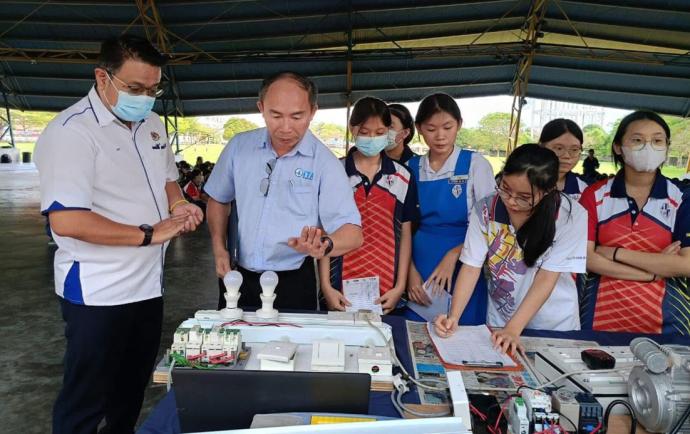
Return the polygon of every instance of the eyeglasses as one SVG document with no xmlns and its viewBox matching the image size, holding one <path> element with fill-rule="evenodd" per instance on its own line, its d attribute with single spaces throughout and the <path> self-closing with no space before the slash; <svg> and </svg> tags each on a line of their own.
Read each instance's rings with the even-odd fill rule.
<svg viewBox="0 0 690 434">
<path fill-rule="evenodd" d="M 653 149 L 661 151 L 666 149 L 670 142 L 666 137 L 656 137 L 651 139 L 651 141 L 648 141 L 644 138 L 640 136 L 636 136 L 626 140 L 625 144 L 633 150 L 637 151 L 641 150 L 648 145 L 652 147 Z"/>
<path fill-rule="evenodd" d="M 160 97 L 164 92 L 164 87 L 160 83 L 150 88 L 146 88 L 141 86 L 135 85 L 130 85 L 125 82 L 116 76 L 112 71 L 106 70 L 109 76 L 115 79 L 128 89 L 127 93 L 134 96 L 144 95 L 145 94 L 150 97 Z"/>
<path fill-rule="evenodd" d="M 273 158 L 266 163 L 266 169 L 267 177 L 262 179 L 260 185 L 260 191 L 265 198 L 267 196 L 269 191 L 270 185 L 270 180 L 271 176 L 276 164 L 277 160 Z"/>
<path fill-rule="evenodd" d="M 561 145 L 554 145 L 552 146 L 547 146 L 547 148 L 553 151 L 559 157 L 567 155 L 571 157 L 578 157 L 582 151 L 582 147 L 572 148 L 567 148 Z"/>
<path fill-rule="evenodd" d="M 529 199 L 529 200 L 518 196 L 514 196 L 513 194 L 502 188 L 497 186 L 496 190 L 500 198 L 505 202 L 509 201 L 512 198 L 517 206 L 518 208 L 525 209 L 531 209 L 534 205 L 533 198 Z"/>
</svg>

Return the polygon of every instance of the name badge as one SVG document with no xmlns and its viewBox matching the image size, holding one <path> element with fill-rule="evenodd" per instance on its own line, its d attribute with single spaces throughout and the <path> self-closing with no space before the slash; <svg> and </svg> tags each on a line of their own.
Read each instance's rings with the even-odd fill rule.
<svg viewBox="0 0 690 434">
<path fill-rule="evenodd" d="M 468 179 L 468 175 L 455 175 L 448 178 L 448 183 L 452 185 L 455 185 L 462 184 L 466 183 Z"/>
</svg>

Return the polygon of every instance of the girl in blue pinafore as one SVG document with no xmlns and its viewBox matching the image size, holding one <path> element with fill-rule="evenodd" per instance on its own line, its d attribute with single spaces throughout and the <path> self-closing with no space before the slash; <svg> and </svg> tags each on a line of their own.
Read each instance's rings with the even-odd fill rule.
<svg viewBox="0 0 690 434">
<path fill-rule="evenodd" d="M 463 246 L 471 209 L 478 200 L 494 192 L 496 186 L 492 169 L 488 161 L 478 153 L 455 146 L 457 133 L 462 123 L 460 110 L 455 101 L 448 94 L 438 93 L 426 97 L 420 104 L 415 120 L 416 127 L 429 147 L 429 152 L 423 156 L 416 156 L 409 160 L 408 165 L 417 182 L 421 218 L 419 227 L 413 236 L 412 259 L 408 279 L 408 295 L 411 309 L 421 311 L 420 305 L 427 306 L 433 301 L 424 288 L 430 289 L 432 294 L 442 291 L 451 292 L 460 267 L 459 258 Z M 480 278 L 471 299 L 460 320 L 461 325 L 483 324 L 486 320 L 487 294 L 485 280 Z M 406 316 L 419 319 L 418 315 L 408 311 Z"/>
</svg>

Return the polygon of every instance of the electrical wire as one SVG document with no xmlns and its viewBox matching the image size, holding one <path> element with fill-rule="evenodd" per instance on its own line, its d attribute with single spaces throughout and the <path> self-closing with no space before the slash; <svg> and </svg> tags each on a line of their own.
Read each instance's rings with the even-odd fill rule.
<svg viewBox="0 0 690 434">
<path fill-rule="evenodd" d="M 173 357 L 168 370 L 168 373 L 166 381 L 167 392 L 170 392 L 172 383 L 172 372 L 174 368 L 176 363 L 176 359 L 174 358 Z"/>
<path fill-rule="evenodd" d="M 630 368 L 615 368 L 613 369 L 607 369 L 593 370 L 591 369 L 575 371 L 566 373 L 546 382 L 542 383 L 537 386 L 538 389 L 542 389 L 545 387 L 555 383 L 566 378 L 570 377 L 574 375 L 582 374 L 597 373 L 608 373 L 626 371 Z"/>
<path fill-rule="evenodd" d="M 602 422 L 600 421 L 596 427 L 594 428 L 590 434 L 595 434 L 601 430 L 602 426 Z"/>
<path fill-rule="evenodd" d="M 221 327 L 228 326 L 236 326 L 240 325 L 253 326 L 262 326 L 289 327 L 302 328 L 302 326 L 298 324 L 291 323 L 277 322 L 267 322 L 247 321 L 239 319 L 237 320 L 225 322 L 220 325 Z"/>
<path fill-rule="evenodd" d="M 450 409 L 440 412 L 436 412 L 430 413 L 413 410 L 406 406 L 402 401 L 402 394 L 396 394 L 397 389 L 394 389 L 391 393 L 391 400 L 394 406 L 402 418 L 404 418 L 404 411 L 415 416 L 424 418 L 439 417 L 450 415 Z"/>
<path fill-rule="evenodd" d="M 630 414 L 632 421 L 630 432 L 630 434 L 635 434 L 638 425 L 638 421 L 633 408 L 630 403 L 624 400 L 617 399 L 610 402 L 606 408 L 604 413 L 603 426 L 603 431 L 608 431 L 608 422 L 610 414 L 613 408 L 617 405 L 621 405 L 625 406 L 628 410 Z"/>
<path fill-rule="evenodd" d="M 429 379 L 419 380 L 410 375 L 398 358 L 391 340 L 377 327 L 368 319 L 366 319 L 367 324 L 374 329 L 380 334 L 387 346 L 393 362 L 403 373 L 403 378 L 410 381 L 419 387 L 427 390 L 436 391 L 445 391 L 449 389 L 447 385 L 444 387 L 436 387 L 423 384 L 421 381 L 436 382 L 442 384 L 446 384 L 445 382 L 435 379 Z"/>
</svg>

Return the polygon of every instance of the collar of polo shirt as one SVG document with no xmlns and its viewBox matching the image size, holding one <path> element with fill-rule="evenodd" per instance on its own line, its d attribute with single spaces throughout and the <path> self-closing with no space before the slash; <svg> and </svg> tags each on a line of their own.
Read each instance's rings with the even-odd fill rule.
<svg viewBox="0 0 690 434">
<path fill-rule="evenodd" d="M 657 173 L 649 197 L 657 199 L 664 199 L 669 197 L 668 192 L 667 179 L 661 174 L 659 169 L 657 169 Z M 610 195 L 617 198 L 626 198 L 628 197 L 625 184 L 624 171 L 620 170 L 615 176 L 611 186 Z"/>
<path fill-rule="evenodd" d="M 316 142 L 316 137 L 312 134 L 310 130 L 307 130 L 305 134 L 297 145 L 289 152 L 282 156 L 291 156 L 299 153 L 305 156 L 314 157 L 314 149 Z M 271 146 L 271 142 L 269 133 L 267 127 L 265 133 L 265 138 L 263 142 L 259 144 L 259 148 L 265 148 Z"/>
</svg>

